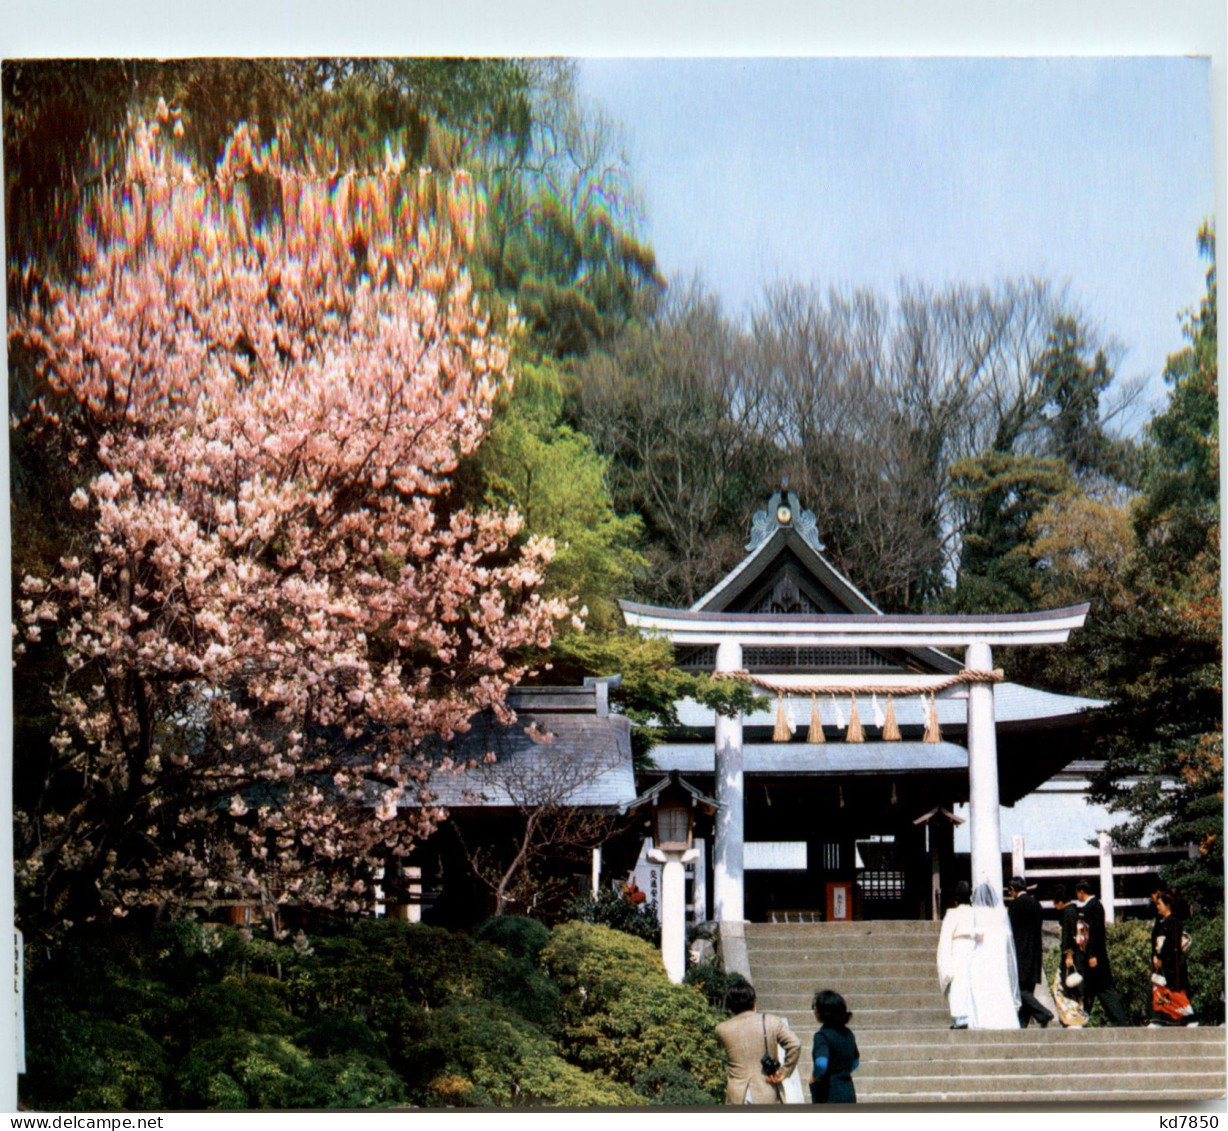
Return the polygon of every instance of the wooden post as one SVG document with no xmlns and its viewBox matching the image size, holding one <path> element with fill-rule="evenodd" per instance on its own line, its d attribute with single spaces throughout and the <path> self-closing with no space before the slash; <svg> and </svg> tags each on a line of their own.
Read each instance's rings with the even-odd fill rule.
<svg viewBox="0 0 1228 1131">
<path fill-rule="evenodd" d="M 1012 836 L 1012 876 L 1026 878 L 1025 863 L 1025 844 L 1023 836 Z"/>
<path fill-rule="evenodd" d="M 744 884 L 743 853 L 744 831 L 743 724 L 741 715 L 730 718 L 717 713 L 714 723 L 715 755 L 715 798 L 718 804 L 714 840 L 713 867 L 714 917 L 718 921 L 744 921 Z M 742 664 L 742 648 L 736 641 L 723 641 L 717 647 L 716 672 L 738 671 Z"/>
<path fill-rule="evenodd" d="M 698 856 L 693 865 L 692 921 L 697 923 L 707 921 L 707 847 L 704 838 L 695 838 L 694 845 L 698 851 Z"/>
<path fill-rule="evenodd" d="M 1115 922 L 1115 898 L 1112 855 L 1112 841 L 1109 834 L 1102 832 L 1099 836 L 1099 849 L 1100 859 L 1099 863 L 1100 885 L 1101 890 L 1100 897 L 1105 913 L 1106 924 Z"/>
</svg>

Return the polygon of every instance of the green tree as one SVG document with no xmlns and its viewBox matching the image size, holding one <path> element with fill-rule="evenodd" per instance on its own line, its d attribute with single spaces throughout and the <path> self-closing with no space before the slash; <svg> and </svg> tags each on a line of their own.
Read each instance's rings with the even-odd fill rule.
<svg viewBox="0 0 1228 1131">
<path fill-rule="evenodd" d="M 1086 628 L 1053 654 L 1037 649 L 1032 660 L 1057 689 L 1103 697 L 1111 706 L 1095 714 L 1093 755 L 1105 759 L 1091 794 L 1124 818 L 1112 834 L 1121 843 L 1152 842 L 1195 846 L 1195 856 L 1169 868 L 1165 877 L 1194 906 L 1197 919 L 1219 921 L 1219 959 L 1222 963 L 1223 857 L 1222 658 L 1219 535 L 1216 286 L 1212 230 L 1202 229 L 1199 248 L 1210 259 L 1204 300 L 1185 320 L 1186 347 L 1170 357 L 1164 375 L 1171 389 L 1166 407 L 1148 424 L 1143 441 L 1141 491 L 1128 507 L 1068 493 L 1039 516 L 1034 526 L 1039 601 L 1054 604 L 1089 598 L 1093 604 Z M 1204 961 L 1218 960 L 1203 946 Z"/>
<path fill-rule="evenodd" d="M 961 461 L 952 466 L 953 494 L 972 516 L 965 530 L 956 588 L 949 596 L 948 606 L 956 611 L 1017 612 L 1031 607 L 1035 589 L 1035 572 L 1030 551 L 1031 524 L 1048 503 L 1071 485 L 1067 466 L 1059 459 L 992 451 L 979 458 Z"/>
</svg>

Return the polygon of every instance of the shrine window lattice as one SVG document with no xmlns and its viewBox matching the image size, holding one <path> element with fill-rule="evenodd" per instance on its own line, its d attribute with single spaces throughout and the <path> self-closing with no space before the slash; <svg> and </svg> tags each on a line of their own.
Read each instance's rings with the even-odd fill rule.
<svg viewBox="0 0 1228 1131">
<path fill-rule="evenodd" d="M 863 899 L 869 901 L 893 901 L 903 899 L 905 894 L 905 875 L 904 871 L 888 870 L 865 870 L 858 877 Z"/>
<path fill-rule="evenodd" d="M 860 647 L 746 647 L 743 651 L 743 665 L 747 671 L 777 671 L 793 669 L 810 671 L 827 669 L 836 670 L 864 669 L 881 670 L 898 670 L 898 665 L 871 649 Z M 711 671 L 715 668 L 716 646 L 695 648 L 681 660 L 681 666 L 688 670 Z"/>
</svg>

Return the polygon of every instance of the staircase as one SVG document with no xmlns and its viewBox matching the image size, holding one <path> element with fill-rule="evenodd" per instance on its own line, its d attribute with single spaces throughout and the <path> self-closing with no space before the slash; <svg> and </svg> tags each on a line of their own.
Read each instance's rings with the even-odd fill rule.
<svg viewBox="0 0 1228 1131">
<path fill-rule="evenodd" d="M 816 1023 L 809 1005 L 814 991 L 826 987 L 840 992 L 848 1002 L 862 1060 L 854 1078 L 859 1103 L 905 1104 L 946 1103 L 1097 1103 L 1220 1099 L 1225 1096 L 1225 1032 L 1222 1028 L 1062 1030 L 1054 1021 L 1045 1031 L 1035 1027 L 1019 1031 L 953 1031 L 936 975 L 937 922 L 867 921 L 851 923 L 746 924 L 745 932 L 751 979 L 757 990 L 757 1009 L 786 1017 L 803 1042 L 801 1070 L 805 1070 Z"/>
</svg>

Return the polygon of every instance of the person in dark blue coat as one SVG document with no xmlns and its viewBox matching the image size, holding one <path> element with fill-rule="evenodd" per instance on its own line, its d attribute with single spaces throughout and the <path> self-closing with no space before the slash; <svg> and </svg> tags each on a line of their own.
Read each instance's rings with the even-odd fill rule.
<svg viewBox="0 0 1228 1131">
<path fill-rule="evenodd" d="M 816 1018 L 822 1027 L 814 1034 L 812 1049 L 813 1072 L 809 1079 L 812 1103 L 856 1103 L 856 1097 L 851 1075 L 859 1065 L 859 1052 L 854 1035 L 847 1026 L 852 1017 L 842 996 L 833 990 L 820 990 L 814 996 L 812 1004 Z"/>
</svg>

